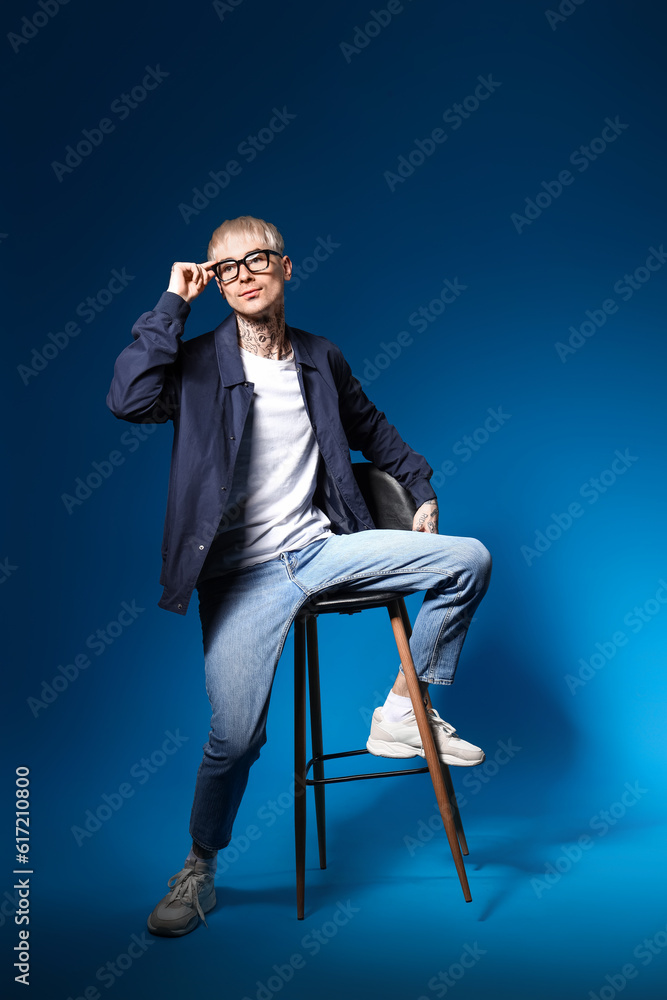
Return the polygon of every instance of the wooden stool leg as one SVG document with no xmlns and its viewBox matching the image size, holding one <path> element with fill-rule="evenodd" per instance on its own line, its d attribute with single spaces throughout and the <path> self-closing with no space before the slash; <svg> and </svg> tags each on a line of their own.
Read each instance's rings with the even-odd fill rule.
<svg viewBox="0 0 667 1000">
<path fill-rule="evenodd" d="M 448 765 L 441 762 L 441 768 L 444 782 L 448 795 L 461 849 L 463 855 L 468 855 L 469 852 L 456 797 Z M 408 641 L 411 636 L 412 632 L 411 626 L 404 599 L 400 598 L 398 602 L 401 617 Z M 430 705 L 430 697 L 428 701 Z"/>
<path fill-rule="evenodd" d="M 453 785 L 449 768 L 447 764 L 441 762 L 441 768 L 443 779 L 450 803 L 454 821 L 461 849 L 462 854 L 467 856 L 469 852 Z"/>
<path fill-rule="evenodd" d="M 307 646 L 307 663 L 309 690 L 312 752 L 313 758 L 323 754 L 322 724 L 317 625 L 316 616 L 307 618 L 306 626 Z M 320 869 L 326 869 L 325 785 L 314 785 Z M 315 759 L 313 766 L 313 778 L 324 779 L 324 763 Z"/>
<path fill-rule="evenodd" d="M 444 780 L 439 757 L 436 750 L 410 650 L 399 602 L 395 601 L 390 604 L 388 609 L 397 646 L 424 749 L 427 763 L 447 837 L 466 902 L 472 900 L 456 829 Z"/>
<path fill-rule="evenodd" d="M 305 682 L 306 660 L 305 625 L 303 618 L 297 616 L 294 625 L 294 714 L 295 732 L 294 737 L 295 759 L 294 769 L 295 779 L 295 834 L 297 913 L 298 919 L 304 919 L 305 876 L 306 819 L 305 771 L 306 765 L 306 686 Z"/>
</svg>

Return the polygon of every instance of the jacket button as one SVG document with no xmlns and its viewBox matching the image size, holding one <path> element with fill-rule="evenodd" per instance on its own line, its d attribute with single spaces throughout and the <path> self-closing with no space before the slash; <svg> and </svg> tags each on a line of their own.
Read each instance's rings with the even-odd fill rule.
<svg viewBox="0 0 667 1000">
<path fill-rule="evenodd" d="M 231 440 L 235 440 L 235 436 L 233 435 L 232 435 L 228 438 Z"/>
<path fill-rule="evenodd" d="M 221 486 L 221 491 L 226 491 L 226 487 L 225 486 Z"/>
<path fill-rule="evenodd" d="M 204 545 L 199 545 L 199 549 L 202 550 L 204 549 Z"/>
<path fill-rule="evenodd" d="M 178 603 L 180 604 L 177 605 L 178 609 L 182 609 L 182 604 Z"/>
</svg>

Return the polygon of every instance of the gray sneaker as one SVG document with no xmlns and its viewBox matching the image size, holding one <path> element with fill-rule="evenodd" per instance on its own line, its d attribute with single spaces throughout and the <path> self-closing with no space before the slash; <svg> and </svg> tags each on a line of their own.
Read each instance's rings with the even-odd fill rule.
<svg viewBox="0 0 667 1000">
<path fill-rule="evenodd" d="M 169 879 L 168 884 L 172 889 L 156 906 L 147 920 L 148 929 L 154 935 L 171 937 L 184 935 L 194 930 L 202 920 L 207 927 L 204 914 L 212 910 L 216 904 L 214 881 L 215 863 L 217 858 L 186 860 L 184 868 Z"/>
<path fill-rule="evenodd" d="M 401 722 L 391 723 L 384 719 L 381 708 L 376 708 L 373 715 L 370 736 L 366 744 L 368 751 L 375 755 L 394 758 L 405 758 L 415 756 L 425 756 L 415 716 L 412 710 Z M 434 708 L 427 710 L 436 748 L 441 761 L 449 765 L 473 766 L 485 761 L 484 752 L 478 747 L 460 738 L 453 726 L 443 720 Z"/>
</svg>

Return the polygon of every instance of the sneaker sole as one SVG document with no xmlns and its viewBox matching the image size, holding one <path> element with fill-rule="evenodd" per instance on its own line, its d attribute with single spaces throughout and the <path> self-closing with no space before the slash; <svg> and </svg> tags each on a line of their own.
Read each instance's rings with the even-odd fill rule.
<svg viewBox="0 0 667 1000">
<path fill-rule="evenodd" d="M 158 936 L 173 937 L 182 936 L 193 931 L 198 926 L 201 921 L 198 913 L 195 911 L 193 917 L 196 918 L 196 922 L 191 921 L 183 928 L 175 929 L 168 926 L 154 925 L 151 922 L 152 913 L 147 919 L 147 926 L 151 934 Z M 206 914 L 210 912 L 216 905 L 216 897 L 214 891 L 206 905 L 202 905 L 202 911 Z"/>
<path fill-rule="evenodd" d="M 484 753 L 479 759 L 473 760 L 467 760 L 447 754 L 440 754 L 440 760 L 444 763 L 451 766 L 475 766 L 484 762 L 486 758 Z"/>
<path fill-rule="evenodd" d="M 423 750 L 412 747 L 408 745 L 395 742 L 389 742 L 368 738 L 366 745 L 367 750 L 373 755 L 391 758 L 408 758 L 416 756 L 424 756 Z"/>
<path fill-rule="evenodd" d="M 423 748 L 417 749 L 406 744 L 386 742 L 369 738 L 365 747 L 374 755 L 398 759 L 417 756 L 426 757 Z M 442 763 L 453 766 L 475 766 L 484 762 L 486 755 L 482 753 L 480 759 L 467 760 L 448 754 L 440 753 L 439 758 Z"/>
</svg>

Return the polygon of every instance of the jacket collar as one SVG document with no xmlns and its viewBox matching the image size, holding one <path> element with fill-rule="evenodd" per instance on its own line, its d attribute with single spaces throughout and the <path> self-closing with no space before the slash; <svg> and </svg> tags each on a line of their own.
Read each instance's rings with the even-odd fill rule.
<svg viewBox="0 0 667 1000">
<path fill-rule="evenodd" d="M 246 380 L 242 359 L 238 347 L 236 317 L 234 311 L 214 330 L 214 335 L 218 365 L 222 383 L 226 388 L 241 383 Z M 302 331 L 293 328 L 286 324 L 286 331 L 294 350 L 294 354 L 297 364 L 306 365 L 313 368 L 317 367 L 313 361 L 306 345 Z"/>
</svg>

